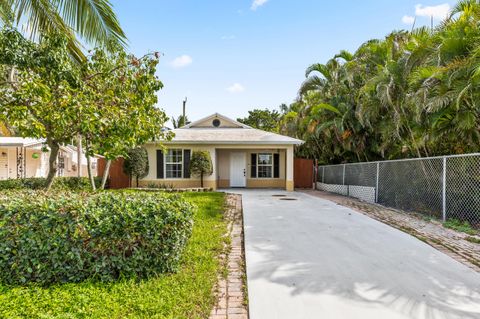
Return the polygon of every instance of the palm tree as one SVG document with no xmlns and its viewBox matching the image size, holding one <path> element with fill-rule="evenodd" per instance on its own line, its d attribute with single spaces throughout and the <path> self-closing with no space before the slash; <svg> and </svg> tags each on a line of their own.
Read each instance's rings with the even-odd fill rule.
<svg viewBox="0 0 480 319">
<path fill-rule="evenodd" d="M 5 25 L 18 25 L 23 22 L 26 22 L 27 28 L 26 32 L 33 38 L 40 39 L 47 33 L 54 32 L 58 32 L 67 36 L 69 41 L 69 48 L 72 55 L 77 61 L 81 61 L 85 59 L 84 55 L 81 49 L 81 45 L 76 36 L 80 37 L 82 40 L 91 45 L 108 47 L 110 43 L 116 43 L 122 45 L 126 44 L 126 37 L 113 10 L 109 0 L 0 0 L 0 20 Z"/>
</svg>

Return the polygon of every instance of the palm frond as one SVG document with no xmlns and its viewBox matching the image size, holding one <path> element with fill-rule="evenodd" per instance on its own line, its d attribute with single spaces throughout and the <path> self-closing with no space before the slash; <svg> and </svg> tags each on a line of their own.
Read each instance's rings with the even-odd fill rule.
<svg viewBox="0 0 480 319">
<path fill-rule="evenodd" d="M 76 60 L 80 61 L 85 59 L 80 42 L 77 39 L 77 35 L 86 42 L 94 46 L 102 46 L 108 48 L 112 44 L 124 46 L 126 42 L 126 37 L 108 0 L 6 0 L 14 15 L 14 22 L 18 24 L 26 20 L 27 26 L 26 33 L 35 39 L 41 39 L 43 35 L 54 32 L 63 34 L 68 38 L 70 51 L 72 55 Z"/>
</svg>

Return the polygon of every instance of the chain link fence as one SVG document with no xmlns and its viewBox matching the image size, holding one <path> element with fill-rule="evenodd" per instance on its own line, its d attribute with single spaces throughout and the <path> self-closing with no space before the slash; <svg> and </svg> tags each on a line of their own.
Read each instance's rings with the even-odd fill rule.
<svg viewBox="0 0 480 319">
<path fill-rule="evenodd" d="M 480 227 L 480 154 L 461 155 L 375 162 L 319 166 L 317 170 L 317 188 L 323 190 L 354 197 L 370 202 L 408 211 L 413 211 L 444 220 L 455 219 L 468 222 L 476 227 Z"/>
</svg>

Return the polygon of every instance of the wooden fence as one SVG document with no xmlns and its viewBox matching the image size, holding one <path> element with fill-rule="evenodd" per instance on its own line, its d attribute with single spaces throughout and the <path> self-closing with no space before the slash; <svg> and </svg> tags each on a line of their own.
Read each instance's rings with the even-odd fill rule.
<svg viewBox="0 0 480 319">
<path fill-rule="evenodd" d="M 295 188 L 312 188 L 314 184 L 314 161 L 310 159 L 296 158 L 294 160 L 294 184 Z"/>
</svg>

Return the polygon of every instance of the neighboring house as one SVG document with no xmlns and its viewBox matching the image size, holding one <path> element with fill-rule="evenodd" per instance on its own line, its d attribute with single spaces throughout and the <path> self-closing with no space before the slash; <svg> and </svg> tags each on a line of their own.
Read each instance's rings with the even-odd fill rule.
<svg viewBox="0 0 480 319">
<path fill-rule="evenodd" d="M 48 173 L 48 164 L 49 152 L 44 140 L 38 139 L 15 137 L 0 137 L 0 180 L 7 179 L 37 177 L 46 177 Z M 67 146 L 61 146 L 57 160 L 58 169 L 57 176 L 66 176 L 64 177 L 78 176 L 78 163 L 77 148 L 68 144 Z M 82 164 L 82 176 L 88 176 L 86 155 L 82 154 L 80 166 Z M 91 158 L 93 175 L 97 177 L 97 158 Z"/>
<path fill-rule="evenodd" d="M 294 145 L 302 145 L 303 141 L 289 137 L 256 129 L 216 113 L 212 115 L 174 130 L 175 136 L 171 142 L 162 142 L 166 148 L 165 152 L 154 142 L 145 145 L 148 155 L 150 166 L 148 175 L 139 182 L 142 187 L 155 185 L 179 188 L 200 187 L 200 178 L 191 176 L 189 169 L 189 165 L 192 152 L 199 150 L 208 151 L 211 155 L 213 167 L 213 175 L 204 177 L 204 186 L 215 189 L 233 187 L 260 188 L 283 188 L 292 192 L 294 185 L 293 179 L 294 159 Z"/>
</svg>

